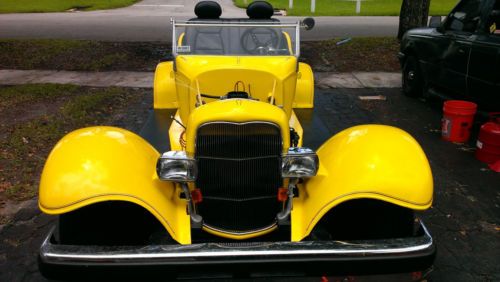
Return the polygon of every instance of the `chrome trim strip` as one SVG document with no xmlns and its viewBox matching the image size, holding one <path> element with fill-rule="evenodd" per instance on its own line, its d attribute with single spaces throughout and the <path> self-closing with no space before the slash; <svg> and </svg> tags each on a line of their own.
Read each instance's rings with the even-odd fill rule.
<svg viewBox="0 0 500 282">
<path fill-rule="evenodd" d="M 279 158 L 279 156 L 271 155 L 255 157 L 245 158 L 234 158 L 218 157 L 202 156 L 198 155 L 197 158 L 209 159 L 212 160 L 223 160 L 240 161 L 244 161 L 255 160 L 273 158 Z"/>
<path fill-rule="evenodd" d="M 424 235 L 416 237 L 381 240 L 359 241 L 315 241 L 293 242 L 272 242 L 246 245 L 210 243 L 206 243 L 186 245 L 160 245 L 123 247 L 119 246 L 90 246 L 56 245 L 51 242 L 54 228 L 50 232 L 40 248 L 40 256 L 43 262 L 50 264 L 73 265 L 138 265 L 147 263 L 169 265 L 182 265 L 202 263 L 206 264 L 224 261 L 263 261 L 276 259 L 285 260 L 293 260 L 322 259 L 327 260 L 355 258 L 364 259 L 383 257 L 389 255 L 423 255 L 435 249 L 432 237 L 422 222 L 420 223 Z"/>
<path fill-rule="evenodd" d="M 175 19 L 171 18 L 172 30 L 172 53 L 175 58 L 178 54 L 177 53 L 177 42 L 176 27 L 243 27 L 257 27 L 280 28 L 295 28 L 295 51 L 293 55 L 297 58 L 301 57 L 300 56 L 300 21 L 296 22 L 285 23 L 277 22 L 250 22 L 230 23 L 222 21 L 218 22 L 204 21 L 188 22 L 190 21 L 175 21 Z M 257 56 L 255 55 L 241 55 L 225 54 L 224 56 Z M 199 54 L 198 56 L 202 55 L 207 56 L 210 54 Z M 188 54 L 191 56 L 197 54 Z M 214 56 L 213 54 L 210 56 Z"/>
<path fill-rule="evenodd" d="M 231 23 L 241 24 L 264 24 L 285 25 L 292 25 L 299 24 L 300 26 L 300 21 L 293 21 L 289 20 L 283 21 L 276 21 L 268 20 L 270 21 L 258 20 L 259 21 L 252 20 L 248 18 L 245 19 L 241 18 L 221 18 L 223 19 L 214 20 L 216 19 L 208 20 L 201 20 L 197 19 L 196 21 L 188 20 L 177 20 L 176 22 L 179 24 L 188 24 L 192 23 L 203 24 L 211 24 L 218 25 L 230 23 L 233 20 L 247 20 L 245 21 L 237 22 L 233 22 Z"/>
<path fill-rule="evenodd" d="M 256 124 L 266 124 L 274 126 L 281 130 L 280 126 L 272 122 L 267 121 L 263 121 L 255 120 L 244 122 L 238 122 L 219 120 L 221 121 L 212 121 L 204 123 L 201 124 L 198 128 L 199 128 L 206 125 L 223 123 L 224 124 L 231 124 L 241 126 L 239 125 Z"/>
<path fill-rule="evenodd" d="M 242 231 L 240 232 L 236 231 L 232 231 L 218 228 L 211 226 L 207 224 L 203 224 L 203 227 L 218 232 L 227 234 L 240 236 L 249 235 L 266 231 L 273 228 L 277 225 L 277 222 L 275 222 L 270 225 L 262 228 L 261 228 L 248 231 Z"/>
<path fill-rule="evenodd" d="M 296 49 L 295 51 L 295 55 L 298 59 L 300 56 L 300 22 L 298 22 L 296 27 L 295 36 L 295 47 Z M 297 63 L 298 65 L 298 62 Z"/>
<path fill-rule="evenodd" d="M 270 23 L 254 23 L 256 22 L 250 23 L 226 23 L 222 22 L 218 23 L 207 23 L 193 22 L 191 23 L 175 23 L 176 28 L 177 27 L 189 27 L 193 26 L 210 27 L 274 27 L 278 28 L 283 27 L 293 28 L 300 27 L 300 23 L 290 24 L 281 24 L 277 22 L 277 23 L 273 24 L 272 22 Z"/>
<path fill-rule="evenodd" d="M 175 63 L 175 58 L 178 54 L 177 53 L 177 46 L 176 29 L 176 24 L 175 19 L 171 18 L 172 30 L 172 53 L 174 57 L 174 65 Z"/>
</svg>

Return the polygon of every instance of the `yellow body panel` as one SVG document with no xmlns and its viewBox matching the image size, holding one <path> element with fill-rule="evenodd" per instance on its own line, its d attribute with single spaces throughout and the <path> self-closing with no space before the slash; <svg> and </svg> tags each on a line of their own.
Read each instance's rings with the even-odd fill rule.
<svg viewBox="0 0 500 282">
<path fill-rule="evenodd" d="M 303 129 L 295 113 L 295 112 L 292 111 L 292 116 L 290 117 L 289 124 L 289 128 L 293 128 L 295 130 L 299 137 L 298 147 L 302 147 L 303 139 Z"/>
<path fill-rule="evenodd" d="M 198 92 L 211 95 L 222 96 L 235 89 L 235 84 L 241 80 L 239 89 L 248 92 L 253 98 L 266 102 L 273 97 L 276 105 L 282 106 L 286 114 L 290 116 L 295 93 L 295 89 L 297 77 L 297 59 L 293 56 L 269 56 L 265 57 L 249 56 L 177 56 L 176 61 L 176 70 L 175 74 L 177 97 L 180 107 L 180 115 L 182 120 L 187 120 L 191 112 L 195 109 Z M 205 102 L 215 101 L 213 99 L 203 98 Z"/>
<path fill-rule="evenodd" d="M 288 149 L 290 143 L 289 120 L 285 112 L 281 109 L 268 103 L 245 99 L 228 99 L 206 104 L 195 109 L 191 114 L 187 123 L 186 140 L 187 146 L 186 151 L 193 155 L 195 151 L 195 142 L 196 132 L 199 126 L 205 123 L 216 121 L 238 122 L 239 123 L 244 122 L 263 121 L 273 123 L 279 126 L 281 130 L 284 150 Z"/>
<path fill-rule="evenodd" d="M 234 240 L 244 240 L 253 238 L 261 236 L 268 234 L 277 229 L 277 225 L 276 225 L 271 228 L 262 231 L 252 232 L 254 233 L 238 234 L 234 234 L 221 232 L 221 231 L 205 227 L 202 227 L 204 231 L 213 235 Z"/>
<path fill-rule="evenodd" d="M 182 151 L 186 149 L 181 145 L 180 139 L 181 140 L 182 138 L 185 142 L 186 137 L 185 134 L 185 129 L 181 125 L 174 121 L 171 125 L 169 129 L 169 133 L 170 149 L 174 151 Z M 180 117 L 179 112 L 178 110 L 175 115 L 175 119 L 180 121 Z"/>
<path fill-rule="evenodd" d="M 314 108 L 314 76 L 311 67 L 307 64 L 303 63 L 299 63 L 299 69 L 297 79 L 295 99 L 294 98 L 293 107 L 296 108 Z"/>
<path fill-rule="evenodd" d="M 431 206 L 433 197 L 433 180 L 428 160 L 418 143 L 406 132 L 394 127 L 379 125 L 361 125 L 344 130 L 333 137 L 323 144 L 317 152 L 320 162 L 318 174 L 299 187 L 300 197 L 294 199 L 292 215 L 292 241 L 299 241 L 306 237 L 323 215 L 336 205 L 349 200 L 363 198 L 370 198 L 389 202 L 401 206 L 416 210 L 425 210 Z"/>
<path fill-rule="evenodd" d="M 154 79 L 154 109 L 174 109 L 179 107 L 177 100 L 175 77 L 173 69 L 173 62 L 169 61 L 170 62 L 163 62 L 158 64 L 156 68 Z"/>
<path fill-rule="evenodd" d="M 285 37 L 286 40 L 289 53 L 290 54 L 294 54 L 293 50 L 292 43 L 290 36 L 288 32 L 283 31 L 282 33 Z"/>
<path fill-rule="evenodd" d="M 178 56 L 177 61 L 180 71 L 174 73 L 173 62 L 162 62 L 156 67 L 154 82 L 154 109 L 166 109 L 183 108 L 181 117 L 186 118 L 195 106 L 198 87 L 201 93 L 218 96 L 222 96 L 233 90 L 236 82 L 240 81 L 244 83 L 246 91 L 261 101 L 268 101 L 274 88 L 275 104 L 282 106 L 289 116 L 292 108 L 312 108 L 314 104 L 314 77 L 310 66 L 304 63 L 299 63 L 297 73 L 296 58 L 292 56 L 264 57 L 257 57 L 197 56 Z M 276 73 L 277 68 L 288 70 L 288 72 Z M 214 99 L 204 98 L 205 102 L 212 102 Z M 184 103 L 182 107 L 179 102 Z"/>
<path fill-rule="evenodd" d="M 190 219 L 186 212 L 186 201 L 179 198 L 180 188 L 169 182 L 159 181 L 156 172 L 156 164 L 159 154 L 152 146 L 140 137 L 128 131 L 112 127 L 91 127 L 77 130 L 70 133 L 57 143 L 47 159 L 41 178 L 39 194 L 39 206 L 42 211 L 48 214 L 62 214 L 92 204 L 105 201 L 128 201 L 142 206 L 154 215 L 176 241 L 182 244 L 187 244 L 191 243 L 190 226 Z"/>
</svg>

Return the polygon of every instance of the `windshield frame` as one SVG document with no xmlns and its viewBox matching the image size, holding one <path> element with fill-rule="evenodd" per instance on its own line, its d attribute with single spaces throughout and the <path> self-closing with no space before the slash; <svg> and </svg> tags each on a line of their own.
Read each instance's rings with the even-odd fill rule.
<svg viewBox="0 0 500 282">
<path fill-rule="evenodd" d="M 176 27 L 191 27 L 195 26 L 206 27 L 265 27 L 278 28 L 282 27 L 287 28 L 295 28 L 295 50 L 294 54 L 288 56 L 294 56 L 299 59 L 300 55 L 300 21 L 294 22 L 284 22 L 286 23 L 269 21 L 270 22 L 243 22 L 235 23 L 219 21 L 197 21 L 193 22 L 187 21 L 177 21 L 171 17 L 172 31 L 172 54 L 174 58 L 178 56 L 177 49 L 177 42 Z M 188 56 L 241 56 L 258 57 L 258 55 L 230 55 L 226 54 L 222 55 L 189 54 Z M 180 55 L 186 55 L 185 53 Z"/>
</svg>

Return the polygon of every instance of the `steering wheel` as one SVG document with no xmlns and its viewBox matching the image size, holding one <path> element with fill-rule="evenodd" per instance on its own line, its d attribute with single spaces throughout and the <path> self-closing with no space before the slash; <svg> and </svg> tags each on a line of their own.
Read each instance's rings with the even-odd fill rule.
<svg viewBox="0 0 500 282">
<path fill-rule="evenodd" d="M 265 27 L 255 27 L 247 29 L 242 35 L 240 42 L 242 47 L 244 51 L 250 54 L 260 55 L 264 55 L 275 49 L 278 49 L 279 45 L 280 39 L 278 32 L 276 29 Z M 263 42 L 259 39 L 258 35 L 263 35 L 270 38 Z"/>
</svg>

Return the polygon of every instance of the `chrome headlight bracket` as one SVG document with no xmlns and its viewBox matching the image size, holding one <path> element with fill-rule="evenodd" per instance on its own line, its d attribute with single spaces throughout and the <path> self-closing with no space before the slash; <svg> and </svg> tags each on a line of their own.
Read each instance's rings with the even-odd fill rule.
<svg viewBox="0 0 500 282">
<path fill-rule="evenodd" d="M 294 190 L 300 178 L 306 178 L 315 176 L 317 173 L 319 165 L 319 160 L 317 154 L 312 150 L 308 148 L 295 147 L 291 147 L 286 154 L 282 155 L 282 178 L 289 178 L 289 182 L 287 192 L 288 198 L 286 202 L 286 205 L 282 211 L 277 214 L 278 224 L 287 224 L 289 220 L 289 216 L 293 207 Z"/>
<path fill-rule="evenodd" d="M 157 174 L 160 180 L 175 182 L 180 184 L 188 205 L 187 207 L 191 220 L 191 227 L 197 228 L 201 228 L 202 224 L 202 217 L 198 215 L 187 183 L 195 181 L 197 176 L 197 169 L 196 160 L 188 155 L 185 151 L 169 151 L 162 154 L 157 163 Z"/>
</svg>

